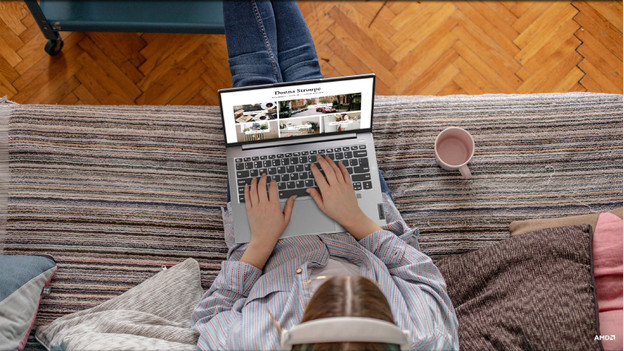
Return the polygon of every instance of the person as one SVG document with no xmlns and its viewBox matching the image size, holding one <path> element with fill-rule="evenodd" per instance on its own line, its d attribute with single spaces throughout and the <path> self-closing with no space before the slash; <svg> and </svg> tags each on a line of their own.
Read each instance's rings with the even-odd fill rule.
<svg viewBox="0 0 624 351">
<path fill-rule="evenodd" d="M 274 179 L 267 185 L 266 174 L 245 186 L 244 196 L 251 232 L 251 241 L 247 244 L 235 244 L 234 239 L 230 201 L 223 211 L 225 238 L 229 250 L 220 272 L 193 312 L 192 323 L 199 336 L 198 349 L 241 350 L 272 350 L 280 348 L 281 331 L 316 320 L 343 316 L 372 318 L 389 322 L 410 331 L 409 347 L 415 349 L 444 350 L 458 350 L 457 319 L 442 276 L 429 257 L 418 249 L 417 230 L 409 229 L 395 206 L 386 183 L 382 180 L 386 228 L 381 228 L 359 209 L 349 173 L 342 163 L 335 164 L 331 159 L 319 156 L 316 164 L 310 167 L 319 188 L 306 190 L 321 210 L 344 227 L 348 232 L 279 238 L 289 222 L 296 197 L 289 198 L 282 209 Z M 223 6 L 228 54 L 233 86 L 240 86 L 322 78 L 314 43 L 297 3 L 290 1 L 252 1 L 224 1 Z M 295 350 L 347 349 L 364 350 L 398 349 L 398 345 L 362 343 L 345 340 L 331 345 L 320 340 L 312 344 L 294 345 Z"/>
</svg>

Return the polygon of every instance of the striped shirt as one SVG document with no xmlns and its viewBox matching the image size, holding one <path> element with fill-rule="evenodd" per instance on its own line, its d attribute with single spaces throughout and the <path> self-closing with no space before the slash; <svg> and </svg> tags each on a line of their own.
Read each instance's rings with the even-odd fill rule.
<svg viewBox="0 0 624 351">
<path fill-rule="evenodd" d="M 229 247 L 227 260 L 223 262 L 221 271 L 192 314 L 193 328 L 199 332 L 198 348 L 202 350 L 279 350 L 279 333 L 269 314 L 274 316 L 282 328 L 289 329 L 298 324 L 302 318 L 306 305 L 314 292 L 307 282 L 313 270 L 325 267 L 330 256 L 344 259 L 358 266 L 361 275 L 379 283 L 391 307 L 395 321 L 400 328 L 410 330 L 412 337 L 412 349 L 425 350 L 457 350 L 459 346 L 456 315 L 446 290 L 446 285 L 439 271 L 428 256 L 419 251 L 416 239 L 418 231 L 409 229 L 391 200 L 383 193 L 387 226 L 386 230 L 376 231 L 358 242 L 348 233 L 297 236 L 279 240 L 263 270 L 239 261 L 247 244 L 235 244 L 230 207 L 223 211 L 226 241 Z"/>
</svg>

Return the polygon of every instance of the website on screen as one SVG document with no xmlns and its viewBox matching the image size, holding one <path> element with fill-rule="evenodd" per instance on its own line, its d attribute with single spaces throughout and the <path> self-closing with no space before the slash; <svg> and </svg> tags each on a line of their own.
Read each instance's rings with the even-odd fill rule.
<svg viewBox="0 0 624 351">
<path fill-rule="evenodd" d="M 367 129 L 371 127 L 371 113 L 373 94 L 373 77 L 367 77 L 315 83 L 225 92 L 221 92 L 221 103 L 225 127 L 226 140 L 227 144 L 254 142 L 283 138 L 290 138 Z"/>
</svg>

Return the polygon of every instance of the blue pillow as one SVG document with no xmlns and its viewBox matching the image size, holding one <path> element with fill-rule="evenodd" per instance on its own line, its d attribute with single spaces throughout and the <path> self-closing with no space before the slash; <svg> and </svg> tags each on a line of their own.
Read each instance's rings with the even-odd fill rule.
<svg viewBox="0 0 624 351">
<path fill-rule="evenodd" d="M 0 256 L 0 343 L 2 349 L 21 350 L 25 347 L 31 329 L 34 323 L 44 287 L 48 286 L 56 270 L 56 263 L 52 257 L 48 256 Z"/>
</svg>

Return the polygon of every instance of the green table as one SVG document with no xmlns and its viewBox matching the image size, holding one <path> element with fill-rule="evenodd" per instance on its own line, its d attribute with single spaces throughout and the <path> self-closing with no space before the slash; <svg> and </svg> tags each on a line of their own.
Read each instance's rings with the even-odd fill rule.
<svg viewBox="0 0 624 351">
<path fill-rule="evenodd" d="M 224 34 L 224 27 L 222 9 L 222 1 L 205 0 L 201 1 L 193 0 L 181 1 L 148 0 L 140 1 L 104 0 L 24 0 L 48 42 L 45 46 L 45 51 L 52 56 L 61 51 L 63 44 L 59 31 L 93 32 L 141 32 L 174 33 Z"/>
</svg>

